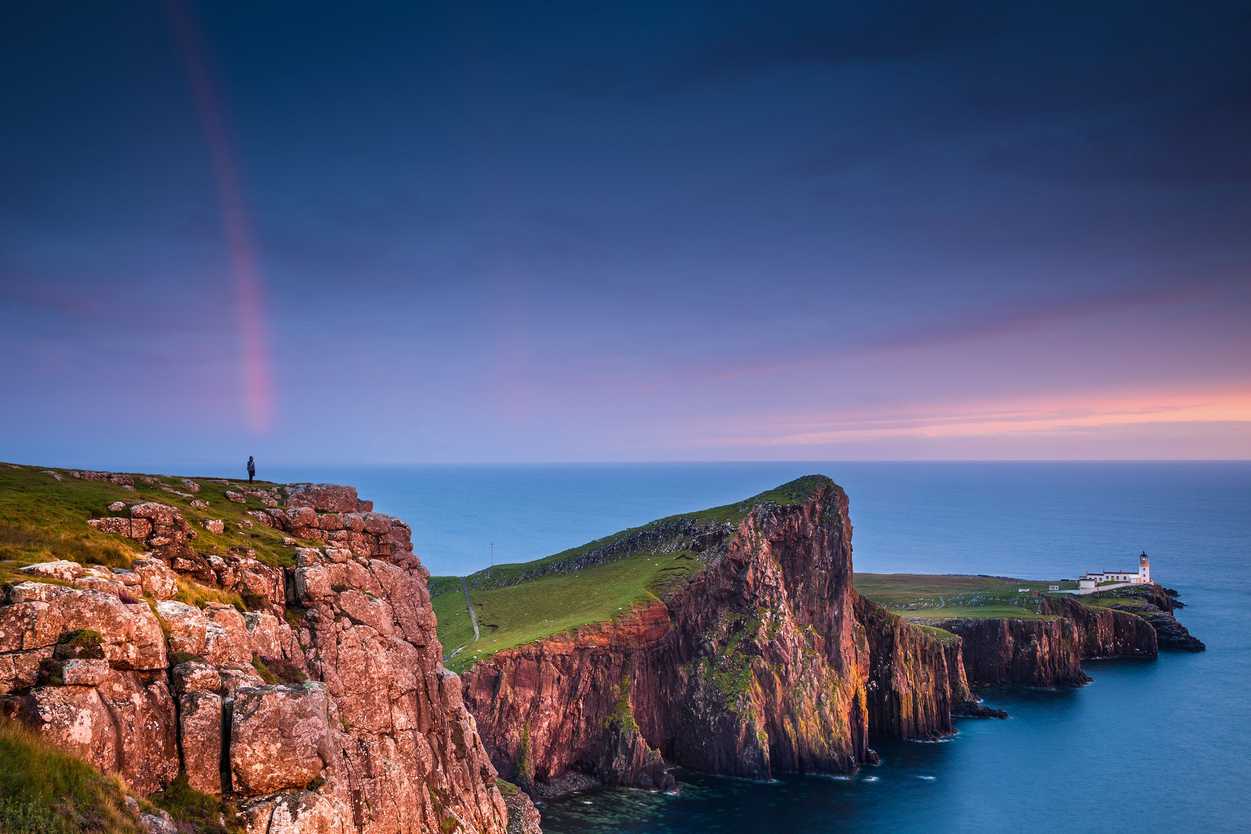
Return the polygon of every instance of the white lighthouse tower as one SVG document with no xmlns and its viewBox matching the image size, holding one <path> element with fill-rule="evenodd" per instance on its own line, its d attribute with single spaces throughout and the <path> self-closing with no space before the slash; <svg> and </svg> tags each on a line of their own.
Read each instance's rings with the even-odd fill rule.
<svg viewBox="0 0 1251 834">
<path fill-rule="evenodd" d="M 1143 551 L 1139 557 L 1138 580 L 1139 584 L 1151 584 L 1150 572 L 1150 568 L 1148 555 Z"/>
</svg>

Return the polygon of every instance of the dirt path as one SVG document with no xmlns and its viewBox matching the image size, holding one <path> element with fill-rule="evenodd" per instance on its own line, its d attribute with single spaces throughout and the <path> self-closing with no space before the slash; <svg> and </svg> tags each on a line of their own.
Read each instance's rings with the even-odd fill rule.
<svg viewBox="0 0 1251 834">
<path fill-rule="evenodd" d="M 474 632 L 474 642 L 478 641 L 480 637 L 479 623 L 475 608 L 473 604 L 468 583 L 466 578 L 462 577 L 461 582 L 463 592 L 469 616 Z"/>
</svg>

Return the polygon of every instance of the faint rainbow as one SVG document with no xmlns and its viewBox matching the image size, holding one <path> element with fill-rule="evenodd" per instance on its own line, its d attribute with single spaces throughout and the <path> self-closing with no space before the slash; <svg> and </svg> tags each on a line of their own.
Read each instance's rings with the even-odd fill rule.
<svg viewBox="0 0 1251 834">
<path fill-rule="evenodd" d="M 199 28 L 191 11 L 183 0 L 168 0 L 167 5 L 176 40 L 184 58 L 196 107 L 211 158 L 227 245 L 234 290 L 236 321 L 241 348 L 245 414 L 248 426 L 254 431 L 265 431 L 273 424 L 274 406 L 271 366 L 262 281 L 250 219 L 244 201 L 236 155 L 226 112 L 209 68 Z"/>
</svg>

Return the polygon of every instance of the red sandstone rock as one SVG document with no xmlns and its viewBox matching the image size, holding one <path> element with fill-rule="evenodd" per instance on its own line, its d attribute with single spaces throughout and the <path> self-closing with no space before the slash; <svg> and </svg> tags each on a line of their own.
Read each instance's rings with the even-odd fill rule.
<svg viewBox="0 0 1251 834">
<path fill-rule="evenodd" d="M 95 519 L 91 527 L 144 542 L 153 552 L 126 570 L 66 564 L 44 569 L 48 578 L 90 585 L 90 590 L 36 582 L 19 582 L 6 591 L 0 609 L 0 692 L 5 708 L 50 740 L 125 778 L 140 792 L 155 791 L 184 768 L 194 788 L 219 793 L 223 745 L 248 831 L 269 834 L 394 834 L 459 831 L 469 834 L 504 834 L 510 815 L 526 834 L 535 834 L 537 814 L 524 794 L 505 804 L 473 720 L 463 704 L 459 680 L 444 669 L 423 569 L 412 553 L 408 526 L 377 514 L 348 487 L 309 492 L 288 511 L 272 508 L 256 519 L 308 540 L 337 536 L 342 545 L 298 554 L 292 591 L 300 598 L 297 630 L 283 616 L 288 592 L 284 572 L 256 561 L 252 552 L 204 553 L 192 547 L 193 532 L 177 509 L 157 502 L 136 503 L 129 516 Z M 178 573 L 242 595 L 253 610 L 245 614 L 225 605 L 189 606 L 175 600 Z M 268 658 L 283 675 L 309 674 L 315 681 L 299 687 L 264 685 L 252 657 Z M 83 628 L 100 631 L 99 643 L 88 640 L 60 645 L 61 636 Z M 320 531 L 317 506 L 339 517 L 340 529 Z M 173 822 L 151 813 L 144 830 L 164 832 Z M 276 502 L 273 490 L 250 492 L 267 505 Z M 168 668 L 170 652 L 181 655 L 172 671 Z M 157 615 L 139 597 L 154 598 Z"/>
<path fill-rule="evenodd" d="M 21 567 L 20 572 L 28 574 L 56 579 L 65 582 L 69 582 L 82 575 L 84 569 L 79 563 L 66 560 L 57 560 L 28 565 Z"/>
<path fill-rule="evenodd" d="M 221 764 L 222 740 L 223 698 L 215 692 L 201 691 L 189 691 L 179 697 L 179 718 L 183 755 L 183 766 L 191 788 L 213 795 L 221 795 Z"/>
<path fill-rule="evenodd" d="M 128 604 L 111 594 L 36 582 L 23 582 L 11 587 L 8 596 L 10 604 L 0 607 L 0 653 L 21 653 L 50 649 L 65 634 L 81 629 L 90 629 L 100 633 L 104 655 L 115 668 L 138 670 L 160 670 L 166 667 L 165 643 L 159 624 L 145 603 Z M 0 693 L 22 683 L 0 679 Z"/>
<path fill-rule="evenodd" d="M 270 686 L 240 689 L 235 696 L 231 729 L 230 759 L 234 790 L 242 796 L 257 796 L 307 786 L 336 755 L 337 739 L 331 728 L 331 706 L 324 686 L 315 682 L 299 686 Z"/>
<path fill-rule="evenodd" d="M 355 487 L 325 484 L 296 484 L 290 486 L 286 502 L 286 507 L 310 507 L 319 512 L 357 512 L 360 504 Z"/>
<path fill-rule="evenodd" d="M 40 686 L 32 688 L 23 699 L 22 716 L 29 725 L 56 746 L 81 757 L 102 769 L 119 773 L 138 791 L 150 794 L 177 776 L 178 764 L 172 703 L 163 676 L 137 672 L 112 671 L 98 686 Z"/>
<path fill-rule="evenodd" d="M 170 599 L 178 593 L 176 574 L 163 562 L 157 559 L 145 558 L 140 558 L 133 561 L 130 568 L 138 577 L 142 593 L 159 600 Z"/>
<path fill-rule="evenodd" d="M 537 780 L 548 781 L 573 771 L 593 772 L 604 781 L 651 785 L 663 778 L 663 760 L 708 771 L 759 778 L 786 771 L 846 771 L 870 759 L 866 689 L 870 656 L 862 625 L 856 620 L 851 582 L 851 531 L 845 494 L 832 484 L 819 486 L 810 500 L 797 506 L 757 506 L 735 527 L 682 519 L 636 535 L 671 539 L 702 550 L 708 566 L 667 599 L 613 624 L 595 626 L 498 654 L 465 673 L 465 696 L 496 766 L 514 777 L 525 727 Z"/>
</svg>

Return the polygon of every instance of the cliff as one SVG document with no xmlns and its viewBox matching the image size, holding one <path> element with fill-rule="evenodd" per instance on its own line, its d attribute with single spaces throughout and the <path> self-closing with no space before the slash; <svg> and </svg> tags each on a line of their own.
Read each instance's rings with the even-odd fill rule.
<svg viewBox="0 0 1251 834">
<path fill-rule="evenodd" d="M 1096 594 L 1085 598 L 1092 607 L 1105 608 L 1133 615 L 1149 623 L 1155 632 L 1159 648 L 1196 652 L 1206 650 L 1205 644 L 1191 634 L 1185 626 L 1177 620 L 1173 613 L 1176 609 L 1184 607 L 1177 599 L 1176 591 L 1153 584 L 1117 589 Z"/>
<path fill-rule="evenodd" d="M 36 562 L 24 551 L 6 550 L 0 613 L 0 710 L 42 740 L 122 778 L 132 791 L 173 808 L 175 796 L 198 796 L 211 807 L 217 797 L 224 821 L 251 834 L 449 832 L 504 834 L 510 822 L 537 831 L 532 807 L 513 792 L 506 801 L 462 696 L 459 678 L 444 669 L 423 567 L 412 553 L 406 525 L 376 512 L 349 487 L 251 485 L 208 480 L 9 469 L 0 501 L 26 507 L 21 523 L 30 554 L 61 551 L 82 558 Z M 149 831 L 173 831 L 171 818 L 154 811 L 141 820 Z M 90 564 L 105 554 L 114 565 Z"/>
<path fill-rule="evenodd" d="M 870 662 L 868 693 L 870 734 L 872 739 L 935 739 L 955 732 L 953 717 L 1006 717 L 1006 713 L 983 707 L 971 691 L 964 664 L 962 638 L 944 630 L 909 623 L 862 596 L 856 595 L 856 614 L 868 634 Z"/>
<path fill-rule="evenodd" d="M 485 623 L 517 607 L 510 597 L 538 600 L 558 577 L 574 572 L 602 576 L 618 562 L 665 565 L 659 554 L 689 553 L 696 564 L 677 581 L 606 618 L 494 652 L 464 671 L 465 698 L 498 769 L 539 794 L 590 777 L 606 783 L 664 787 L 672 783 L 669 764 L 740 777 L 767 778 L 780 772 L 844 772 L 875 759 L 869 737 L 934 737 L 952 732 L 952 710 L 974 704 L 960 662 L 959 638 L 905 623 L 854 593 L 851 580 L 851 527 L 846 494 L 828 479 L 814 475 L 736 505 L 665 520 L 528 565 L 489 570 L 469 579 L 476 587 L 504 589 L 474 593 Z M 451 589 L 443 610 L 465 605 Z M 528 623 L 510 629 L 529 636 Z"/>
<path fill-rule="evenodd" d="M 1080 667 L 1083 660 L 1119 657 L 1155 658 L 1157 654 L 1156 632 L 1146 620 L 1132 614 L 1107 608 L 1097 608 L 1067 596 L 1041 596 L 1038 601 L 1040 618 L 964 618 L 937 621 L 936 625 L 962 637 L 965 670 L 973 686 L 1007 685 L 1012 684 L 1047 687 L 1084 684 L 1091 680 Z"/>
</svg>

